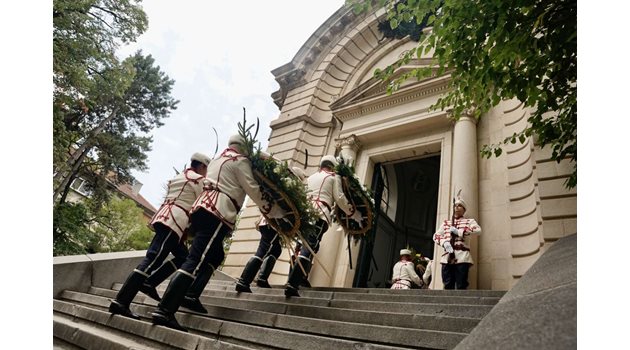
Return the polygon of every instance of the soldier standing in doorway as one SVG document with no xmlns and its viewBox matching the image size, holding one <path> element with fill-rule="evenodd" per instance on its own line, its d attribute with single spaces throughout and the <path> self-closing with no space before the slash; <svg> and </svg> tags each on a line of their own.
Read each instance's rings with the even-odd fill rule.
<svg viewBox="0 0 630 350">
<path fill-rule="evenodd" d="M 481 234 L 481 228 L 474 218 L 463 218 L 466 211 L 466 204 L 463 199 L 458 198 L 454 201 L 453 216 L 452 220 L 445 220 L 433 237 L 434 242 L 441 246 L 445 249 L 446 253 L 442 255 L 440 262 L 442 266 L 442 277 L 445 289 L 467 289 L 468 285 L 468 275 L 470 267 L 474 264 L 470 251 L 470 248 L 467 240 L 471 234 Z M 448 254 L 454 254 L 454 259 L 449 259 Z"/>
</svg>

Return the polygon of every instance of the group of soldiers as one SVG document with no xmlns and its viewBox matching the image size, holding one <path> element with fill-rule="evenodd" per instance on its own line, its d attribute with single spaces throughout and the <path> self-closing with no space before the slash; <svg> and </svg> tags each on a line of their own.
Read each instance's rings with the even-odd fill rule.
<svg viewBox="0 0 630 350">
<path fill-rule="evenodd" d="M 455 200 L 453 206 L 453 215 L 451 220 L 444 220 L 433 235 L 433 241 L 444 249 L 444 253 L 440 259 L 442 279 L 445 289 L 468 289 L 468 274 L 473 261 L 469 246 L 465 239 L 471 235 L 481 233 L 481 228 L 474 218 L 464 218 L 467 204 L 461 197 Z M 433 272 L 433 261 L 429 261 L 421 279 L 417 272 L 411 257 L 412 252 L 408 249 L 401 249 L 400 254 L 400 261 L 393 266 L 391 289 L 411 289 L 415 285 L 421 287 L 428 287 Z"/>
<path fill-rule="evenodd" d="M 214 160 L 201 153 L 194 153 L 190 160 L 190 167 L 170 180 L 164 202 L 150 223 L 155 233 L 144 259 L 130 274 L 109 307 L 111 313 L 137 319 L 141 318 L 128 308 L 139 290 L 159 302 L 152 314 L 152 323 L 183 331 L 188 331 L 174 317 L 180 306 L 197 312 L 208 313 L 200 302 L 199 297 L 215 271 L 224 260 L 223 240 L 232 232 L 246 195 L 250 197 L 264 215 L 257 225 L 261 235 L 259 246 L 255 255 L 249 260 L 235 286 L 237 292 L 251 292 L 250 285 L 257 273 L 257 287 L 271 288 L 267 280 L 281 252 L 280 236 L 267 222 L 266 218 L 279 219 L 288 214 L 278 204 L 268 202 L 260 191 L 260 186 L 254 177 L 244 138 L 240 135 L 234 135 L 229 138 L 228 147 Z M 307 185 L 310 203 L 318 210 L 317 234 L 307 237 L 288 278 L 285 290 L 286 297 L 299 297 L 299 286 L 304 283 L 312 264 L 312 254 L 318 252 L 321 239 L 331 223 L 332 209 L 336 205 L 354 220 L 360 222 L 362 216 L 343 194 L 340 177 L 333 172 L 338 162 L 334 156 L 327 155 L 321 158 L 318 171 L 308 177 L 297 166 L 291 170 Z M 156 287 L 172 275 L 170 281 L 162 297 L 158 294 Z M 185 244 L 188 235 L 192 236 L 192 242 L 188 250 Z M 171 260 L 165 261 L 170 252 L 174 256 Z"/>
</svg>

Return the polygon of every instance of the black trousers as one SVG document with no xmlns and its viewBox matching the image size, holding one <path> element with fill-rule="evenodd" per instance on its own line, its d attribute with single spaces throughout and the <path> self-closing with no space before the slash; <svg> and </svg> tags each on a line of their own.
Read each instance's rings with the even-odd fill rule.
<svg viewBox="0 0 630 350">
<path fill-rule="evenodd" d="M 225 256 L 223 248 L 223 239 L 231 232 L 231 228 L 222 222 L 215 216 L 205 210 L 201 209 L 194 212 L 191 216 L 191 230 L 194 234 L 194 238 L 187 257 L 180 269 L 194 276 L 213 267 L 216 268 L 221 264 Z"/>
<path fill-rule="evenodd" d="M 305 237 L 309 245 L 315 254 L 319 251 L 321 241 L 325 232 L 328 230 L 328 223 L 324 220 L 320 219 L 316 222 L 317 230 L 317 235 L 309 237 Z M 312 254 L 304 244 L 300 251 L 299 255 L 305 257 L 309 258 Z"/>
<path fill-rule="evenodd" d="M 473 264 L 467 263 L 461 263 L 457 264 L 442 264 L 442 277 L 445 289 L 467 289 L 468 285 L 468 275 L 470 267 Z"/>
<path fill-rule="evenodd" d="M 261 234 L 261 237 L 257 251 L 255 255 L 256 256 L 262 259 L 270 255 L 277 259 L 281 253 L 281 243 L 280 238 L 276 231 L 269 225 L 258 226 Z"/>
<path fill-rule="evenodd" d="M 188 254 L 188 250 L 178 235 L 168 227 L 158 222 L 154 224 L 155 234 L 148 249 L 145 257 L 136 269 L 148 275 L 160 267 L 170 252 L 174 255 L 173 263 L 177 266 L 180 266 L 185 260 Z"/>
</svg>

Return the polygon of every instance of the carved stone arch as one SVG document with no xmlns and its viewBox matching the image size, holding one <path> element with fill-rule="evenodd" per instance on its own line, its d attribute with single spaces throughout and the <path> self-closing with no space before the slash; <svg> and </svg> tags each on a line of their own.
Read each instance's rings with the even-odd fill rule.
<svg viewBox="0 0 630 350">
<path fill-rule="evenodd" d="M 330 106 L 339 97 L 355 88 L 360 78 L 366 75 L 374 62 L 384 56 L 393 47 L 397 47 L 401 43 L 392 43 L 391 39 L 384 39 L 378 30 L 379 18 L 381 21 L 385 14 L 385 10 L 381 8 L 363 18 L 357 23 L 353 23 L 340 39 L 312 72 L 312 75 L 320 75 L 308 113 L 314 120 L 326 120 L 332 117 Z"/>
</svg>

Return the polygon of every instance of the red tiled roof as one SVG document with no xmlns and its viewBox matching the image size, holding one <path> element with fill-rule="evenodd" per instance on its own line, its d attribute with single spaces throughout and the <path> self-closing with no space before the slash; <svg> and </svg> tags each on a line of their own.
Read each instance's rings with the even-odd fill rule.
<svg viewBox="0 0 630 350">
<path fill-rule="evenodd" d="M 140 194 L 134 194 L 131 185 L 127 184 L 122 184 L 117 186 L 118 190 L 125 195 L 135 201 L 147 210 L 151 212 L 152 216 L 158 210 L 150 203 Z"/>
</svg>

